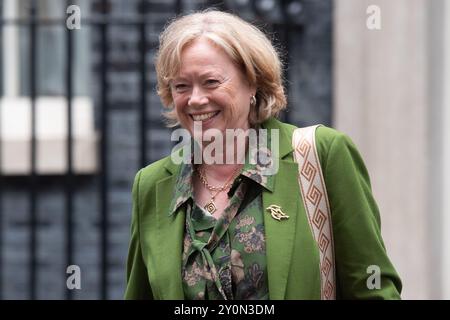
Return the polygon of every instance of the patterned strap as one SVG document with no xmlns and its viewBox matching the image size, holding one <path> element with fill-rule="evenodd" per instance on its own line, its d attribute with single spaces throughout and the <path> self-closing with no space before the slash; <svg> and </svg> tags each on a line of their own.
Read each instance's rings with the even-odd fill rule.
<svg viewBox="0 0 450 320">
<path fill-rule="evenodd" d="M 298 165 L 299 170 L 298 179 L 301 194 L 307 215 L 310 227 L 319 248 L 321 277 L 321 300 L 334 300 L 336 296 L 334 245 L 333 238 L 331 214 L 326 188 L 318 155 L 315 142 L 315 131 L 319 125 L 307 127 L 296 129 L 293 134 L 292 141 L 292 145 L 294 149 L 294 158 Z"/>
</svg>

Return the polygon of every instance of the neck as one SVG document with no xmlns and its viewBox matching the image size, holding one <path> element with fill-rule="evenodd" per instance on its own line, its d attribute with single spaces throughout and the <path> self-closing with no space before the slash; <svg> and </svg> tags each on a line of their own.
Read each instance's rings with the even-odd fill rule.
<svg viewBox="0 0 450 320">
<path fill-rule="evenodd" d="M 243 164 L 200 164 L 201 168 L 207 177 L 210 182 L 222 182 L 230 178 L 231 176 L 236 174 L 243 166 Z"/>
<path fill-rule="evenodd" d="M 248 140 L 246 136 L 245 139 L 239 142 L 234 139 L 230 141 L 225 140 L 223 146 L 220 150 L 215 149 L 211 154 L 215 159 L 219 160 L 219 163 L 215 162 L 208 165 L 208 161 L 202 161 L 202 164 L 199 165 L 203 171 L 208 177 L 213 179 L 217 181 L 222 181 L 227 179 L 237 171 L 242 168 L 245 162 L 245 158 L 248 147 Z"/>
</svg>

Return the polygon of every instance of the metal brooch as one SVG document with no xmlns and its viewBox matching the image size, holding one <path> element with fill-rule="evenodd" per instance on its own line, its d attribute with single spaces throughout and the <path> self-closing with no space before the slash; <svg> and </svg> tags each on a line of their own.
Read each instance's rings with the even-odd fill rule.
<svg viewBox="0 0 450 320">
<path fill-rule="evenodd" d="M 272 217 L 273 218 L 278 221 L 279 221 L 282 219 L 288 219 L 289 217 L 282 211 L 280 206 L 276 205 L 273 204 L 266 208 L 267 211 L 269 211 Z"/>
</svg>

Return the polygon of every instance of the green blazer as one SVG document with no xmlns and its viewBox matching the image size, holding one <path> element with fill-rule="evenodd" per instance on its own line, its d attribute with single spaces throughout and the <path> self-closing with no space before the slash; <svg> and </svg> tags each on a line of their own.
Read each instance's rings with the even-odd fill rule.
<svg viewBox="0 0 450 320">
<path fill-rule="evenodd" d="M 362 159 L 352 141 L 345 135 L 333 129 L 321 126 L 316 131 L 316 142 L 329 199 L 332 217 L 336 266 L 337 298 L 352 299 L 400 299 L 401 282 L 386 253 L 381 235 L 379 212 L 371 191 L 369 176 Z M 133 210 L 131 224 L 131 238 L 127 266 L 127 284 L 125 299 L 183 299 L 181 269 L 185 214 L 182 206 L 177 214 L 169 216 L 168 211 L 180 166 L 173 163 L 169 156 L 140 170 L 136 175 L 133 187 Z M 320 299 L 320 285 L 319 252 L 308 223 L 297 180 L 298 168 L 293 159 L 293 150 L 291 146 L 292 133 L 295 127 L 271 118 L 262 125 L 269 130 L 279 129 L 279 169 L 275 177 L 273 192 L 264 189 L 262 196 L 263 208 L 277 203 L 290 218 L 280 221 L 275 220 L 268 213 L 264 213 L 269 294 L 270 299 Z M 373 264 L 380 268 L 381 289 L 368 289 L 367 280 L 373 273 L 367 270 Z"/>
</svg>

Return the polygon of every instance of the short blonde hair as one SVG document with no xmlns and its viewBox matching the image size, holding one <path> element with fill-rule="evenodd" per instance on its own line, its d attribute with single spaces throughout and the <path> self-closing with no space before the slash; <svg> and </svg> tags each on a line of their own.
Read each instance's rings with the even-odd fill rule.
<svg viewBox="0 0 450 320">
<path fill-rule="evenodd" d="M 174 108 L 170 85 L 170 81 L 179 73 L 181 54 L 183 48 L 194 40 L 200 37 L 205 37 L 224 50 L 235 63 L 240 67 L 250 84 L 256 88 L 256 104 L 251 106 L 249 117 L 250 125 L 255 125 L 263 122 L 273 116 L 277 116 L 280 111 L 286 107 L 286 98 L 282 82 L 282 65 L 278 53 L 270 41 L 263 32 L 253 25 L 232 14 L 214 10 L 207 10 L 186 15 L 175 19 L 167 26 L 160 36 L 160 43 L 155 62 L 157 75 L 157 91 L 164 106 L 170 110 L 163 114 L 168 121 L 168 126 L 174 126 L 178 124 L 177 114 Z"/>
</svg>

